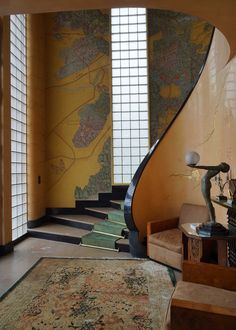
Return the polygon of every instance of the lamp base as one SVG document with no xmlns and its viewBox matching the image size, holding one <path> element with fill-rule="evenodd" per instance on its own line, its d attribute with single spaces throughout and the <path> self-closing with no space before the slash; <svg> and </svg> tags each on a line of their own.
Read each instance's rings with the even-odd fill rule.
<svg viewBox="0 0 236 330">
<path fill-rule="evenodd" d="M 213 222 L 207 222 L 201 224 L 197 227 L 196 228 L 197 233 L 200 235 L 209 237 L 214 236 L 227 236 L 229 232 L 229 230 L 224 227 L 221 223 Z"/>
</svg>

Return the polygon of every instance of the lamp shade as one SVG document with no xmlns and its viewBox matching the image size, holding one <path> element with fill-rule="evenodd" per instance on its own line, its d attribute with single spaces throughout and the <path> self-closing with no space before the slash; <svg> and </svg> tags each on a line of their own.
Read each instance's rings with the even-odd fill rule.
<svg viewBox="0 0 236 330">
<path fill-rule="evenodd" d="M 197 152 L 193 151 L 190 151 L 186 153 L 185 157 L 185 161 L 186 165 L 195 165 L 199 162 L 200 158 L 200 156 Z"/>
</svg>

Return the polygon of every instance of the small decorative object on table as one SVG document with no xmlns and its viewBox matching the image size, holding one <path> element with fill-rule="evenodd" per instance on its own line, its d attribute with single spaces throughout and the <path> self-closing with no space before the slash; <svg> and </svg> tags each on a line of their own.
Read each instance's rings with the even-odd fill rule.
<svg viewBox="0 0 236 330">
<path fill-rule="evenodd" d="M 211 178 L 215 177 L 220 172 L 226 173 L 230 170 L 230 166 L 226 163 L 220 163 L 219 165 L 213 166 L 200 165 L 198 166 L 196 165 L 200 159 L 199 154 L 193 151 L 191 151 L 186 154 L 185 159 L 186 165 L 190 167 L 199 169 L 203 169 L 207 170 L 206 174 L 202 177 L 201 184 L 201 189 L 210 217 L 210 221 L 203 223 L 198 226 L 196 230 L 199 235 L 208 236 L 221 236 L 228 235 L 228 230 L 220 223 L 216 222 L 215 210 L 211 201 Z"/>
<path fill-rule="evenodd" d="M 229 183 L 229 175 L 227 171 L 226 178 L 225 182 L 224 183 L 220 173 L 219 174 L 215 176 L 215 182 L 218 187 L 219 187 L 220 193 L 220 194 L 216 196 L 216 199 L 220 201 L 227 201 L 227 196 L 224 195 L 224 188 L 227 183 Z"/>
</svg>

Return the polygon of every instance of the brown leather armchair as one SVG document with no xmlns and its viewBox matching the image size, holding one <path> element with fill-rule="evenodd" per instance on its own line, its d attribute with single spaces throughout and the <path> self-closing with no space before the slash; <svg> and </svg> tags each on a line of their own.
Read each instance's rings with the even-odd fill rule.
<svg viewBox="0 0 236 330">
<path fill-rule="evenodd" d="M 182 271 L 182 231 L 178 228 L 180 224 L 189 223 L 201 223 L 209 220 L 209 215 L 206 206 L 191 204 L 183 204 L 181 208 L 180 215 L 178 218 L 148 222 L 147 227 L 147 250 L 148 256 L 152 259 Z"/>
</svg>

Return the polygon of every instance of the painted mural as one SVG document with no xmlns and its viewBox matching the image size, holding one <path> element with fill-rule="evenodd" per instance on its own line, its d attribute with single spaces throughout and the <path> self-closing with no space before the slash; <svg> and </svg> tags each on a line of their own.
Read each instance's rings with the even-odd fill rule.
<svg viewBox="0 0 236 330">
<path fill-rule="evenodd" d="M 150 141 L 152 145 L 160 138 L 167 128 L 180 108 L 197 80 L 208 50 L 212 34 L 213 28 L 210 24 L 198 18 L 179 13 L 168 11 L 150 9 L 148 12 L 148 27 L 149 49 L 149 94 L 150 104 Z"/>
<path fill-rule="evenodd" d="M 75 12 L 64 12 L 47 15 L 47 89 L 46 93 L 47 115 L 47 153 L 48 171 L 47 190 L 48 194 L 47 199 L 50 207 L 74 207 L 74 199 L 90 199 L 97 198 L 97 192 L 106 192 L 111 190 L 111 122 L 110 99 L 110 22 L 109 11 L 95 10 L 86 10 Z"/>
</svg>

